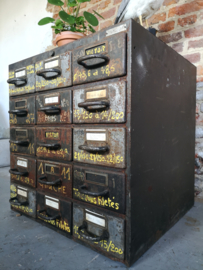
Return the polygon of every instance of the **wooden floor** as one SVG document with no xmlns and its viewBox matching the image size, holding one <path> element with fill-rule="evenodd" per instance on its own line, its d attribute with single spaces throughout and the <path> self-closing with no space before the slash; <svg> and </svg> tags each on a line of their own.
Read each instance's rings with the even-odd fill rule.
<svg viewBox="0 0 203 270">
<path fill-rule="evenodd" d="M 123 269 L 146 270 L 203 270 L 203 197 L 196 198 L 195 206 L 170 230 L 146 253 L 130 268 L 128 268 L 122 264 L 113 261 L 69 239 L 36 222 L 31 221 L 30 219 L 24 216 L 16 216 L 17 213 L 10 210 L 9 199 L 9 178 L 8 167 L 0 169 L 0 263 L 0 270 L 84 270 L 103 270 L 114 269 L 118 270 Z"/>
</svg>

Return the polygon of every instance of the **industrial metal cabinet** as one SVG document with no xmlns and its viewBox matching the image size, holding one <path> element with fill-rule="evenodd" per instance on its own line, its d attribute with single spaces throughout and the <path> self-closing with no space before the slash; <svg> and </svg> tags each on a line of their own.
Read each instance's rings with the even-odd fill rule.
<svg viewBox="0 0 203 270">
<path fill-rule="evenodd" d="M 10 100 L 11 147 L 13 164 L 11 181 L 12 195 L 11 204 L 24 204 L 29 202 L 21 197 L 27 195 L 27 189 L 21 187 L 27 185 L 29 169 L 21 169 L 35 158 L 32 169 L 36 174 L 33 178 L 36 184 L 32 185 L 34 207 L 38 222 L 43 222 L 54 229 L 58 229 L 66 235 L 114 260 L 118 260 L 130 266 L 194 205 L 194 165 L 195 117 L 196 68 L 189 62 L 153 35 L 132 20 L 110 27 L 92 35 L 54 50 L 27 59 L 9 66 Z"/>
</svg>

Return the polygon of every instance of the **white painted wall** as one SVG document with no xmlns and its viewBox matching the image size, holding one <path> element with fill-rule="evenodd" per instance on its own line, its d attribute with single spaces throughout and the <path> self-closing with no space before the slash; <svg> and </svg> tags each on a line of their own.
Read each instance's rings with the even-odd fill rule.
<svg viewBox="0 0 203 270">
<path fill-rule="evenodd" d="M 52 33 L 50 25 L 44 26 L 38 26 L 38 21 L 44 17 L 51 17 L 52 14 L 46 11 L 47 0 L 10 0 L 2 1 L 0 0 L 0 140 L 3 138 L 9 138 L 9 118 L 8 114 L 9 106 L 9 97 L 7 80 L 8 78 L 8 65 L 43 52 L 45 51 L 48 46 L 52 45 Z M 0 148 L 0 156 L 5 154 Z"/>
</svg>

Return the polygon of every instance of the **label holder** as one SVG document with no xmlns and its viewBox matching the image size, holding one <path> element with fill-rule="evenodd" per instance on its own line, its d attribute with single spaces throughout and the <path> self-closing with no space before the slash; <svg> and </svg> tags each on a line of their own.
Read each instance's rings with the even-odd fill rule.
<svg viewBox="0 0 203 270">
<path fill-rule="evenodd" d="M 27 107 L 27 99 L 22 99 L 14 101 L 15 107 L 15 109 L 26 109 Z M 24 102 L 25 105 L 23 106 L 16 106 L 17 103 L 21 103 L 19 102 Z"/>
<path fill-rule="evenodd" d="M 52 175 L 60 175 L 60 166 L 58 166 L 51 164 L 45 163 L 45 173 Z M 57 173 L 55 173 L 55 169 L 54 168 L 54 172 L 50 171 L 51 172 L 47 171 L 47 167 L 59 168 L 58 169 L 59 172 Z"/>
<path fill-rule="evenodd" d="M 54 197 L 50 197 L 46 195 L 44 197 L 44 202 L 45 206 L 51 208 L 55 210 L 60 211 L 60 203 L 59 199 L 53 198 Z M 58 204 L 58 208 L 57 206 Z"/>
<path fill-rule="evenodd" d="M 106 129 L 85 129 L 85 141 L 88 142 L 100 142 L 107 143 L 108 139 L 108 133 Z M 94 138 L 95 135 L 95 139 L 88 139 L 86 138 L 90 135 L 87 134 L 91 134 Z M 98 136 L 101 138 L 97 139 L 96 140 L 96 136 L 97 134 L 101 136 Z M 105 139 L 101 139 L 103 134 L 105 134 Z"/>
<path fill-rule="evenodd" d="M 96 52 L 95 54 L 95 52 L 91 54 L 92 53 L 88 54 L 86 52 L 92 49 L 95 49 L 101 47 L 103 45 L 105 46 L 105 50 L 106 51 L 102 52 L 99 53 L 105 55 L 108 54 L 108 46 L 109 48 L 108 43 L 108 41 L 104 41 L 106 42 L 101 42 L 103 43 L 99 42 L 98 44 L 98 42 L 94 44 L 90 47 L 89 46 L 85 48 L 84 49 L 84 55 L 93 55 L 98 53 L 100 52 Z"/>
<path fill-rule="evenodd" d="M 89 209 L 84 209 L 84 220 L 88 223 L 101 229 L 107 229 L 107 220 L 105 216 L 104 218 L 104 216 L 94 212 L 87 210 Z M 104 222 L 104 225 L 102 225 L 102 222 Z M 96 223 L 99 222 L 100 222 L 100 224 Z"/>
<path fill-rule="evenodd" d="M 61 69 L 61 60 L 59 56 L 58 56 L 44 60 L 43 65 L 44 69 L 54 68 L 58 68 Z M 57 64 L 55 64 L 54 63 L 56 63 L 56 61 L 58 61 Z M 52 61 L 53 63 L 52 65 Z"/>
<path fill-rule="evenodd" d="M 61 101 L 60 103 L 60 95 L 59 93 L 55 93 L 57 94 L 45 95 L 44 94 L 43 101 L 44 106 L 56 105 L 60 105 Z M 55 99 L 53 98 L 58 98 L 58 99 L 57 103 L 56 101 L 52 102 L 51 103 L 51 99 Z M 49 102 L 46 102 L 46 98 L 48 101 Z"/>
<path fill-rule="evenodd" d="M 16 163 L 17 167 L 26 168 L 28 168 L 28 159 L 18 158 L 17 157 L 17 162 Z M 24 161 L 25 164 L 26 162 L 26 166 L 20 165 L 19 166 L 20 163 L 20 161 L 22 165 Z M 19 165 L 18 163 L 19 160 Z"/>
</svg>

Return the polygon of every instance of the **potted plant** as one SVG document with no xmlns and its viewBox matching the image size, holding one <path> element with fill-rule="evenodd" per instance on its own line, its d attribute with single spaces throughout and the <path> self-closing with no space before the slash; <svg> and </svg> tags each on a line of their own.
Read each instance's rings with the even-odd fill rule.
<svg viewBox="0 0 203 270">
<path fill-rule="evenodd" d="M 88 31 L 92 32 L 92 33 L 96 32 L 94 27 L 98 26 L 98 20 L 96 16 L 98 16 L 104 19 L 101 15 L 94 10 L 93 11 L 94 14 L 90 13 L 91 12 L 84 11 L 82 16 L 79 16 L 80 7 L 82 3 L 86 2 L 90 2 L 92 0 L 65 0 L 65 2 L 58 0 L 48 0 L 48 3 L 61 7 L 61 11 L 59 11 L 59 15 L 60 19 L 54 19 L 50 17 L 46 17 L 42 19 L 38 22 L 38 25 L 45 25 L 49 23 L 54 24 L 50 27 L 54 29 L 56 34 L 57 34 L 55 42 L 57 46 L 62 46 L 73 41 L 81 38 L 85 36 Z M 68 14 L 64 9 L 63 5 L 67 5 Z"/>
</svg>

